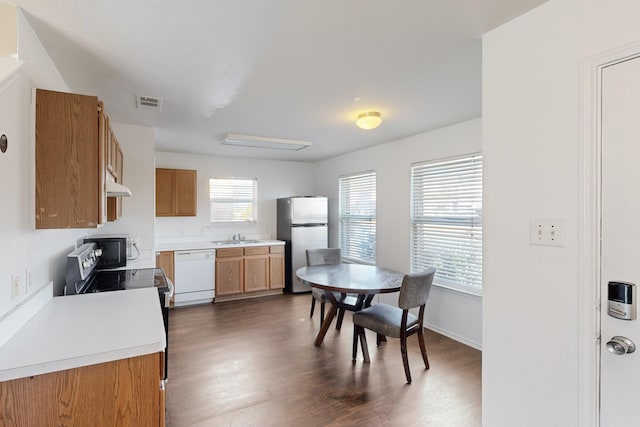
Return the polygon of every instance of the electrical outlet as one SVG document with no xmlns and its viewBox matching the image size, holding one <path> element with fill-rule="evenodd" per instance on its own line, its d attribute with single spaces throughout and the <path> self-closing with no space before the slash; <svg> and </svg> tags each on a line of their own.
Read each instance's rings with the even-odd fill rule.
<svg viewBox="0 0 640 427">
<path fill-rule="evenodd" d="M 564 220 L 548 219 L 530 219 L 530 244 L 535 245 L 551 246 L 564 247 Z"/>
<path fill-rule="evenodd" d="M 12 298 L 14 299 L 19 297 L 20 296 L 21 288 L 21 280 L 19 275 L 12 275 Z"/>
<path fill-rule="evenodd" d="M 25 271 L 26 291 L 27 293 L 31 293 L 33 286 L 32 274 L 27 268 Z"/>
</svg>

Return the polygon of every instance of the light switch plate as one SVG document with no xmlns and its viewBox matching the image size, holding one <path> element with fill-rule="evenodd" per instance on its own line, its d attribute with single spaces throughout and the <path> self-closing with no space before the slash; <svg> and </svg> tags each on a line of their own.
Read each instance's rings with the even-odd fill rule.
<svg viewBox="0 0 640 427">
<path fill-rule="evenodd" d="M 564 220 L 554 219 L 530 219 L 530 245 L 537 245 L 563 247 L 565 244 L 565 231 Z"/>
</svg>

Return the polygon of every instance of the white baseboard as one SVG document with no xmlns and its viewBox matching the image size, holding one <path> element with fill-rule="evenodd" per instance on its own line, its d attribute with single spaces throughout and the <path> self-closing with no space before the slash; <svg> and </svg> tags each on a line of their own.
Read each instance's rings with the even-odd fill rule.
<svg viewBox="0 0 640 427">
<path fill-rule="evenodd" d="M 480 343 L 473 342 L 463 337 L 442 329 L 434 325 L 425 322 L 424 326 L 429 329 L 440 334 L 459 342 L 481 351 L 482 351 L 482 347 Z"/>
</svg>

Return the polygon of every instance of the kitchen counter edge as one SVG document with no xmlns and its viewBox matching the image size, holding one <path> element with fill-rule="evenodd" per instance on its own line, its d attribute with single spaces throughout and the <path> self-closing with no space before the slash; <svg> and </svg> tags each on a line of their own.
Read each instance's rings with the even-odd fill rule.
<svg viewBox="0 0 640 427">
<path fill-rule="evenodd" d="M 211 243 L 213 241 L 186 241 L 160 242 L 156 243 L 155 248 L 156 252 L 165 251 L 192 250 L 199 250 L 216 249 L 240 247 L 263 246 L 270 246 L 285 245 L 285 241 L 275 240 L 261 240 L 254 242 L 246 242 L 222 244 Z"/>
<path fill-rule="evenodd" d="M 57 297 L 52 299 L 8 341 L 0 349 L 0 382 L 71 369 L 165 351 L 166 343 L 161 308 L 158 302 L 158 292 L 154 287 L 120 292 L 113 292 Z M 117 316 L 113 316 L 115 307 L 119 308 Z"/>
</svg>

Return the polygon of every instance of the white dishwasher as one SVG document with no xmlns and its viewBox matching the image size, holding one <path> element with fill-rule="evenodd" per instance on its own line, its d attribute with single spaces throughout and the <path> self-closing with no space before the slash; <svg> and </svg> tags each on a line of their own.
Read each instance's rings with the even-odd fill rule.
<svg viewBox="0 0 640 427">
<path fill-rule="evenodd" d="M 205 303 L 210 302 L 214 299 L 215 283 L 215 249 L 208 249 L 204 250 L 174 251 L 175 275 L 174 279 L 175 293 L 175 306 L 182 305 Z"/>
</svg>

